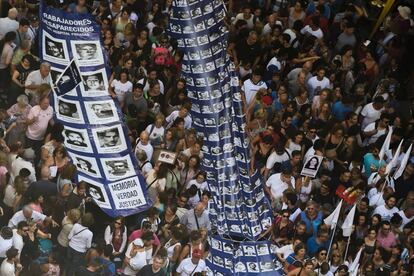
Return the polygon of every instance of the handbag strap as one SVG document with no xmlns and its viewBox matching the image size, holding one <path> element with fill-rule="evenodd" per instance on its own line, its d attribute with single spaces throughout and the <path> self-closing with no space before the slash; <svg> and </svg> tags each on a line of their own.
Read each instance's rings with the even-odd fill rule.
<svg viewBox="0 0 414 276">
<path fill-rule="evenodd" d="M 193 275 L 193 274 L 197 268 L 198 266 L 198 262 L 197 264 L 191 273 L 189 274 L 190 276 Z"/>
<path fill-rule="evenodd" d="M 200 229 L 198 220 L 197 216 L 195 212 L 195 209 L 194 211 L 194 215 L 197 227 L 198 231 Z"/>
<path fill-rule="evenodd" d="M 147 188 L 147 190 L 159 179 L 155 178 L 149 185 Z"/>
</svg>

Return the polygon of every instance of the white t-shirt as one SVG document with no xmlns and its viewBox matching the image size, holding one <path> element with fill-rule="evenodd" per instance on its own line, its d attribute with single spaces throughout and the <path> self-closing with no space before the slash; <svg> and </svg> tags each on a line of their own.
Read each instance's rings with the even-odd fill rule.
<svg viewBox="0 0 414 276">
<path fill-rule="evenodd" d="M 378 132 L 375 134 L 371 136 L 366 138 L 364 142 L 365 146 L 367 146 L 376 142 L 378 138 L 386 133 L 387 129 L 388 128 L 383 128 L 385 129 L 378 129 Z M 371 123 L 366 126 L 363 131 L 366 132 L 370 132 L 376 129 L 376 123 L 374 122 L 372 123 Z"/>
<path fill-rule="evenodd" d="M 176 270 L 182 276 L 190 276 L 197 272 L 206 272 L 207 268 L 204 260 L 200 259 L 198 264 L 193 264 L 191 258 L 185 258 L 180 264 Z"/>
<path fill-rule="evenodd" d="M 373 107 L 373 103 L 368 103 L 370 104 L 365 105 L 362 110 L 360 114 L 364 117 L 361 125 L 361 129 L 365 129 L 365 127 L 374 122 L 380 118 L 382 111 L 383 113 L 384 108 L 377 110 Z"/>
<path fill-rule="evenodd" d="M 281 180 L 281 173 L 277 173 L 270 176 L 266 183 L 266 187 L 270 187 L 272 196 L 273 198 L 278 199 L 282 197 L 285 190 L 289 188 L 289 185 Z M 295 180 L 293 176 L 291 178 L 291 183 L 290 183 L 293 188 L 295 188 Z"/>
<path fill-rule="evenodd" d="M 15 276 L 15 265 L 8 262 L 7 263 L 7 259 L 4 259 L 2 263 L 0 269 L 0 275 L 5 276 Z"/>
<path fill-rule="evenodd" d="M 201 183 L 198 183 L 196 179 L 194 179 L 190 180 L 187 184 L 186 189 L 190 188 L 192 185 L 196 185 L 197 188 L 202 191 L 207 190 L 207 182 L 205 181 Z"/>
<path fill-rule="evenodd" d="M 330 82 L 328 78 L 324 76 L 322 80 L 318 80 L 317 76 L 314 76 L 309 79 L 307 83 L 309 91 L 309 94 L 311 99 L 317 94 L 316 92 L 323 90 L 321 89 L 329 88 Z"/>
<path fill-rule="evenodd" d="M 147 145 L 143 145 L 140 140 L 136 146 L 135 151 L 135 155 L 139 149 L 144 150 L 147 156 L 147 160 L 152 160 L 153 150 L 154 152 L 153 147 L 149 142 Z"/>
<path fill-rule="evenodd" d="M 400 230 L 403 230 L 403 227 L 407 224 L 411 222 L 414 218 L 414 216 L 410 218 L 407 218 L 403 210 L 399 211 L 398 213 L 402 218 L 402 223 L 400 227 Z"/>
<path fill-rule="evenodd" d="M 120 100 L 120 102 L 124 101 L 126 93 L 131 92 L 132 92 L 133 84 L 129 81 L 123 83 L 119 80 L 116 80 L 116 79 L 112 81 L 111 86 L 113 88 L 119 102 Z"/>
<path fill-rule="evenodd" d="M 158 128 L 153 124 L 149 124 L 145 130 L 148 134 L 150 134 L 149 138 L 151 142 L 152 141 L 156 142 L 156 144 L 160 144 L 158 143 L 161 142 L 164 136 L 165 130 L 166 129 L 162 126 L 159 128 Z"/>
<path fill-rule="evenodd" d="M 267 70 L 271 69 L 268 67 L 272 66 L 276 67 L 278 71 L 279 70 L 281 69 L 281 64 L 277 58 L 276 56 L 272 58 L 267 65 L 266 68 Z"/>
<path fill-rule="evenodd" d="M 12 238 L 8 239 L 7 240 L 0 236 L 0 257 L 5 259 L 7 250 L 9 250 L 13 245 L 13 240 Z"/>
<path fill-rule="evenodd" d="M 167 128 L 167 129 L 171 127 L 174 122 L 179 116 L 179 111 L 177 110 L 175 111 L 174 111 L 166 118 Z M 192 120 L 190 115 L 188 114 L 184 119 L 184 128 L 187 129 L 191 128 L 192 126 Z"/>
<path fill-rule="evenodd" d="M 271 169 L 272 169 L 275 164 L 278 163 L 282 163 L 286 161 L 290 160 L 290 157 L 286 151 L 281 155 L 279 155 L 275 152 L 272 152 L 268 158 L 266 164 L 266 168 L 270 170 Z"/>
<path fill-rule="evenodd" d="M 399 209 L 396 207 L 391 208 L 393 209 L 388 209 L 384 206 L 386 205 L 381 205 L 377 207 L 376 208 L 373 213 L 373 215 L 378 214 L 381 216 L 383 222 L 384 221 L 390 221 L 391 217 L 392 219 L 393 214 L 399 212 Z"/>
<path fill-rule="evenodd" d="M 312 30 L 312 28 L 308 25 L 306 25 L 306 26 L 302 28 L 300 32 L 305 35 L 306 34 L 308 34 L 314 36 L 318 39 L 322 39 L 323 37 L 323 33 L 321 29 L 319 28 L 316 30 Z"/>
<path fill-rule="evenodd" d="M 130 258 L 129 264 L 125 266 L 124 273 L 126 275 L 136 275 L 139 270 L 144 266 L 147 264 L 146 259 L 146 251 L 138 252 L 132 259 L 130 254 L 134 246 L 133 242 L 131 242 L 128 247 L 125 256 L 129 258 Z"/>
<path fill-rule="evenodd" d="M 18 223 L 22 221 L 27 221 L 26 217 L 23 215 L 23 211 L 21 210 L 17 212 L 13 215 L 13 216 L 9 221 L 8 226 L 12 228 L 17 228 Z M 31 220 L 35 222 L 42 222 L 46 217 L 47 216 L 39 212 L 33 210 L 32 213 Z"/>
<path fill-rule="evenodd" d="M 13 246 L 14 248 L 18 249 L 19 253 L 19 257 L 20 257 L 21 251 L 24 245 L 23 237 L 21 235 L 17 233 L 17 229 L 13 229 L 13 238 L 12 236 Z"/>
<path fill-rule="evenodd" d="M 143 79 L 145 78 L 138 80 L 137 84 L 138 83 L 140 84 L 144 84 L 145 81 L 145 84 L 143 90 L 145 92 L 147 92 L 149 89 L 149 83 L 148 79 Z M 158 80 L 158 82 L 160 86 L 160 93 L 163 94 L 164 94 L 164 85 L 162 81 L 160 80 Z"/>
<path fill-rule="evenodd" d="M 264 88 L 266 89 L 268 88 L 265 82 L 264 81 L 260 81 L 256 84 L 255 84 L 250 80 L 252 79 L 247 79 L 249 80 L 244 81 L 243 85 L 241 89 L 242 89 L 245 95 L 247 105 L 249 105 L 254 99 L 257 92 L 260 88 Z"/>
</svg>

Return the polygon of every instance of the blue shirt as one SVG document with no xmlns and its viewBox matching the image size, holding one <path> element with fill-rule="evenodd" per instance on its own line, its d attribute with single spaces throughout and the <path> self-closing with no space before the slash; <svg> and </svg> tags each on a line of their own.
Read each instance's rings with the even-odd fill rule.
<svg viewBox="0 0 414 276">
<path fill-rule="evenodd" d="M 339 121 L 341 121 L 345 120 L 347 114 L 353 111 L 353 109 L 344 105 L 341 101 L 337 101 L 332 107 L 332 113 L 335 118 Z"/>
<path fill-rule="evenodd" d="M 386 164 L 384 160 L 381 161 L 375 158 L 372 153 L 367 153 L 364 157 L 364 162 L 365 176 L 368 178 L 371 174 L 372 173 L 371 166 L 375 167 L 377 171 L 381 166 L 387 165 Z"/>
<path fill-rule="evenodd" d="M 311 235 L 316 236 L 318 226 L 322 223 L 322 221 L 323 217 L 322 212 L 319 212 L 314 220 L 311 221 L 307 216 L 305 211 L 302 211 L 300 215 L 300 220 L 306 223 L 306 230 L 307 234 Z"/>
<path fill-rule="evenodd" d="M 311 237 L 307 242 L 307 253 L 310 257 L 314 257 L 318 250 L 323 247 L 326 249 L 328 249 L 329 245 L 329 240 L 320 244 L 317 243 L 316 238 L 317 237 Z"/>
</svg>

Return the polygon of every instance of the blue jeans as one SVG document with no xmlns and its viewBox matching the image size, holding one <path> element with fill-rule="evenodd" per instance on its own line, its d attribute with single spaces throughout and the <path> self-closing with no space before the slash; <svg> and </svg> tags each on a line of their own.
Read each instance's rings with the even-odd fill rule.
<svg viewBox="0 0 414 276">
<path fill-rule="evenodd" d="M 85 257 L 86 253 L 82 253 L 75 250 L 68 246 L 67 248 L 66 263 L 66 276 L 73 276 L 76 270 L 77 269 L 82 266 L 85 266 Z"/>
</svg>

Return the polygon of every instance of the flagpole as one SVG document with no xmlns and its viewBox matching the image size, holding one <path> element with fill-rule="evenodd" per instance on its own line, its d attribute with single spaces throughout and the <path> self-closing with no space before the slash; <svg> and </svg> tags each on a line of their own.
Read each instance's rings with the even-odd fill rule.
<svg viewBox="0 0 414 276">
<path fill-rule="evenodd" d="M 328 257 L 330 253 L 331 248 L 335 234 L 337 225 L 337 223 L 335 223 L 335 224 L 332 235 L 328 249 L 327 256 Z"/>
<path fill-rule="evenodd" d="M 347 256 L 348 252 L 348 248 L 349 249 L 351 234 L 348 238 L 346 249 L 345 251 L 345 255 L 343 260 L 345 263 Z"/>
</svg>

